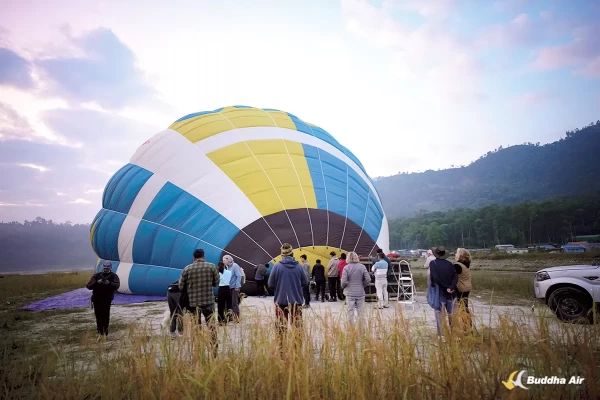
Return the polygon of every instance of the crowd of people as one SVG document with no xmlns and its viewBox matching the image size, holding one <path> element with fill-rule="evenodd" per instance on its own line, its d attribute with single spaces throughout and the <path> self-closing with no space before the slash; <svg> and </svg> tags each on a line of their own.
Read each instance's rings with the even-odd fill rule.
<svg viewBox="0 0 600 400">
<path fill-rule="evenodd" d="M 344 300 L 351 325 L 357 321 L 362 326 L 362 315 L 366 296 L 365 289 L 371 282 L 371 274 L 374 274 L 378 309 L 389 308 L 388 281 L 391 265 L 389 258 L 380 249 L 372 260 L 372 265 L 369 272 L 356 252 L 342 253 L 338 258 L 336 252 L 331 251 L 327 269 L 318 258 L 311 268 L 306 255 L 300 255 L 300 262 L 294 258 L 292 245 L 285 243 L 281 246 L 281 260 L 274 264 L 260 264 L 255 267 L 255 279 L 258 297 L 273 296 L 278 323 L 277 330 L 280 335 L 288 324 L 302 325 L 302 309 L 310 307 L 310 281 L 314 281 L 316 295 L 314 300 L 324 302 L 326 298 L 326 282 L 329 287 L 329 301 Z M 197 248 L 193 254 L 193 262 L 183 269 L 180 279 L 167 288 L 167 297 L 170 315 L 170 333 L 173 338 L 183 332 L 182 318 L 185 311 L 195 314 L 200 325 L 203 320 L 211 330 L 212 342 L 216 349 L 216 327 L 213 318 L 222 324 L 240 321 L 240 292 L 245 275 L 240 267 L 230 255 L 225 255 L 217 265 L 206 261 L 204 251 Z M 425 265 L 427 272 L 427 300 L 434 310 L 438 335 L 442 335 L 442 315 L 446 314 L 451 317 L 457 302 L 469 313 L 468 297 L 471 290 L 470 253 L 461 247 L 457 250 L 454 263 L 447 260 L 449 253 L 443 246 L 429 250 Z M 114 295 L 120 284 L 118 276 L 112 272 L 112 262 L 104 261 L 102 272 L 94 274 L 87 285 L 88 289 L 93 290 L 92 299 L 96 316 L 98 334 L 108 335 L 110 308 Z"/>
</svg>

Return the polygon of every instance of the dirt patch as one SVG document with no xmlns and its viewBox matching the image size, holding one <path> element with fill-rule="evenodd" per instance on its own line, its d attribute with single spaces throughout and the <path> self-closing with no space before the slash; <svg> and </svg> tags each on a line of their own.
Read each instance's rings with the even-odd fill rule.
<svg viewBox="0 0 600 400">
<path fill-rule="evenodd" d="M 503 316 L 515 317 L 532 326 L 538 318 L 548 318 L 559 323 L 544 305 L 533 308 L 523 300 L 519 300 L 518 305 L 493 305 L 489 294 L 484 293 L 471 299 L 471 308 L 476 326 L 496 327 Z M 152 335 L 167 334 L 163 325 L 164 313 L 168 310 L 166 301 L 148 303 L 122 306 L 116 305 L 111 308 L 111 338 L 114 340 L 126 333 L 123 327 L 133 324 L 143 327 Z M 44 312 L 37 312 L 38 316 L 27 323 L 26 332 L 32 338 L 43 338 L 53 334 L 72 337 L 95 332 L 95 321 L 93 311 L 87 310 L 62 315 L 44 316 Z M 376 303 L 365 303 L 364 319 L 371 318 L 377 313 L 391 324 L 399 313 L 408 320 L 413 329 L 435 331 L 435 313 L 420 294 L 414 304 L 405 304 L 390 302 L 390 308 L 381 310 L 375 309 Z M 243 301 L 241 307 L 242 323 L 217 328 L 222 332 L 227 329 L 228 335 L 241 336 L 245 326 L 253 325 L 258 321 L 268 322 L 273 314 L 273 305 L 272 298 L 265 299 L 250 297 Z M 312 302 L 309 309 L 304 310 L 304 319 L 308 325 L 323 318 L 346 320 L 346 311 L 343 301 L 330 303 Z"/>
</svg>

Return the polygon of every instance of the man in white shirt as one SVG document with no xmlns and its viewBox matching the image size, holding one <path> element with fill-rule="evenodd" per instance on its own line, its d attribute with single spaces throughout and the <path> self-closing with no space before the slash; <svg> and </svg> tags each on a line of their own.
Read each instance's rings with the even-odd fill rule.
<svg viewBox="0 0 600 400">
<path fill-rule="evenodd" d="M 372 271 L 375 276 L 375 283 L 378 300 L 378 309 L 388 308 L 388 299 L 389 301 L 387 286 L 388 288 L 387 276 L 388 268 L 388 264 L 383 257 L 384 257 L 384 253 L 378 253 L 378 261 L 374 263 L 372 267 Z"/>
</svg>

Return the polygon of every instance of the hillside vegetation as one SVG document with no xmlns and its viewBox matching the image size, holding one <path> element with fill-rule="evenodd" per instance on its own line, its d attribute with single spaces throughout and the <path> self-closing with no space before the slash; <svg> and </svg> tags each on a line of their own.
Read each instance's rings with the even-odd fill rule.
<svg viewBox="0 0 600 400">
<path fill-rule="evenodd" d="M 576 236 L 600 234 L 600 192 L 569 198 L 561 198 L 544 202 L 527 202 L 512 206 L 493 205 L 477 209 L 455 209 L 445 212 L 420 213 L 413 218 L 399 218 L 390 221 L 390 247 L 395 249 L 408 248 L 423 248 L 441 245 L 453 247 L 463 246 L 470 247 L 491 247 L 495 245 L 508 243 L 518 246 L 541 243 L 552 243 L 561 244 L 573 240 Z"/>
<path fill-rule="evenodd" d="M 572 196 L 600 190 L 600 169 L 598 165 L 600 150 L 600 121 L 582 129 L 566 132 L 566 137 L 548 145 L 526 144 L 497 149 L 484 155 L 480 159 L 465 167 L 419 173 L 404 173 L 377 179 L 375 185 L 381 197 L 385 211 L 389 218 L 414 216 L 419 210 L 430 211 L 442 211 L 454 208 L 479 208 L 495 204 L 510 205 L 530 201 L 541 201 L 560 196 Z"/>
</svg>

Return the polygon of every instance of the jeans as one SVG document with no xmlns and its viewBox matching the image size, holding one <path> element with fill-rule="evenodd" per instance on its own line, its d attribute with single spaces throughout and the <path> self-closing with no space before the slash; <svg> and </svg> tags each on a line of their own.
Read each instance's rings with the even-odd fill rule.
<svg viewBox="0 0 600 400">
<path fill-rule="evenodd" d="M 200 326 L 202 323 L 202 316 L 204 316 L 205 322 L 209 328 L 211 332 L 211 344 L 215 352 L 218 346 L 217 341 L 217 333 L 214 319 L 214 303 L 212 304 L 203 306 L 191 307 L 187 310 L 197 315 L 198 323 Z"/>
<path fill-rule="evenodd" d="M 388 305 L 389 297 L 387 287 L 388 289 L 388 284 L 387 277 L 376 277 L 375 281 L 375 285 L 377 294 L 379 308 L 381 308 Z"/>
<path fill-rule="evenodd" d="M 322 301 L 324 301 L 324 300 L 326 281 L 316 281 L 316 296 L 315 300 L 317 300 L 318 302 L 319 294 L 321 294 Z"/>
<path fill-rule="evenodd" d="M 435 314 L 437 331 L 438 336 L 442 336 L 442 312 L 448 313 L 448 321 L 451 326 L 451 318 L 454 306 L 454 302 L 455 300 L 452 295 L 443 292 L 444 289 L 440 288 L 440 294 L 441 310 L 435 310 Z"/>
<path fill-rule="evenodd" d="M 358 317 L 358 321 L 359 325 L 362 325 L 362 311 L 365 300 L 365 296 L 357 297 L 350 296 L 346 296 L 346 304 L 348 315 L 350 325 L 354 325 L 356 321 L 356 317 Z"/>
<path fill-rule="evenodd" d="M 330 301 L 336 301 L 338 296 L 339 291 L 340 279 L 339 277 L 329 277 L 328 280 L 330 295 Z"/>
<path fill-rule="evenodd" d="M 231 308 L 236 318 L 239 318 L 240 314 L 239 301 L 239 287 L 238 290 L 232 289 L 231 290 Z"/>
<path fill-rule="evenodd" d="M 263 280 L 256 280 L 257 292 L 257 296 L 261 297 L 265 295 L 265 281 Z"/>
<path fill-rule="evenodd" d="M 103 335 L 108 335 L 108 329 L 110 317 L 111 300 L 107 299 L 102 299 L 100 300 L 95 300 L 93 301 L 97 327 L 97 333 Z"/>
<path fill-rule="evenodd" d="M 218 291 L 217 301 L 218 307 L 218 322 L 227 322 L 227 314 L 232 308 L 232 298 L 230 288 L 229 286 L 219 286 Z"/>
<path fill-rule="evenodd" d="M 305 287 L 302 288 L 303 292 L 304 300 L 304 304 L 306 305 L 310 305 L 310 284 Z"/>
<path fill-rule="evenodd" d="M 176 329 L 179 333 L 183 332 L 183 322 L 181 318 L 183 317 L 183 311 L 179 305 L 178 301 L 174 298 L 168 295 L 167 299 L 170 312 L 171 323 L 170 324 L 170 333 L 175 333 Z"/>
<path fill-rule="evenodd" d="M 283 338 L 284 334 L 287 329 L 288 321 L 291 323 L 292 327 L 296 327 L 298 328 L 302 327 L 302 308 L 300 304 L 283 305 L 275 304 L 275 311 L 277 319 L 276 324 L 276 331 L 280 345 L 282 346 L 282 352 L 283 350 Z"/>
</svg>

